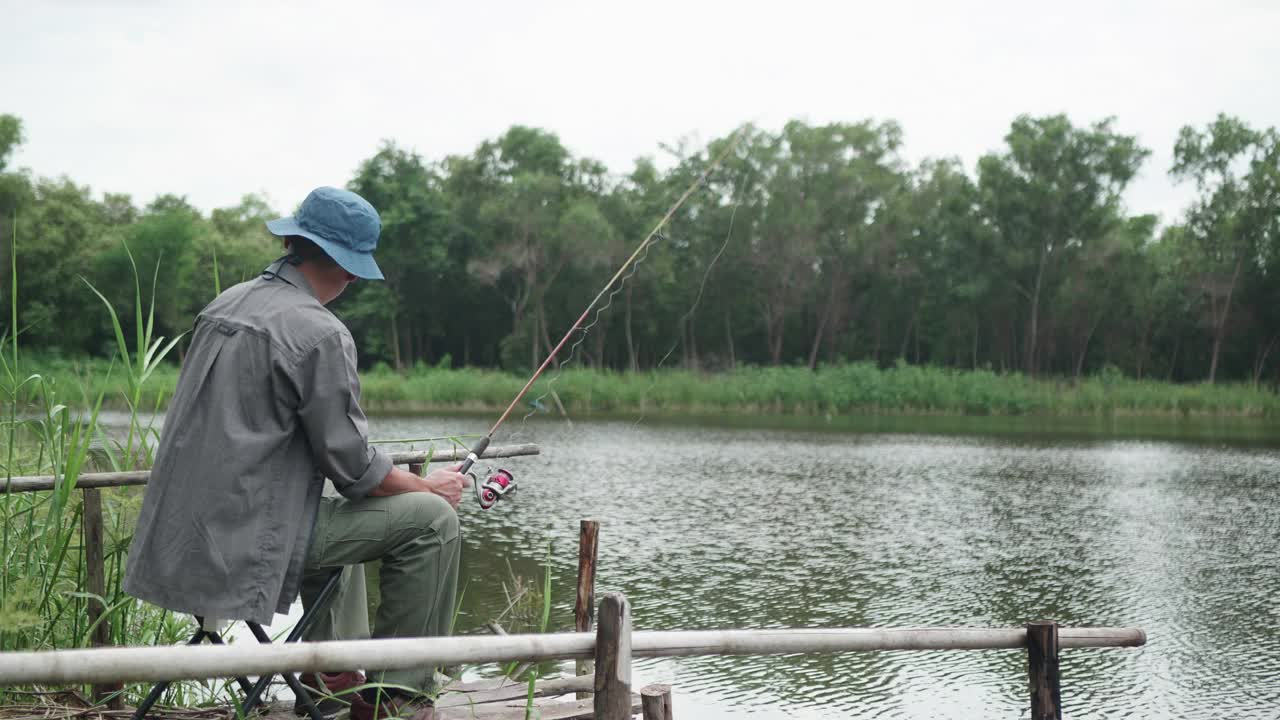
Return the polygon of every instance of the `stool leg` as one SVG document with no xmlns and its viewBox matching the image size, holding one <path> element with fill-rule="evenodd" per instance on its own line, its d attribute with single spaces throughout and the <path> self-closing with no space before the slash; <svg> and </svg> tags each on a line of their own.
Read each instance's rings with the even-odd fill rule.
<svg viewBox="0 0 1280 720">
<path fill-rule="evenodd" d="M 285 642 L 298 642 L 315 623 L 319 613 L 325 610 L 339 584 L 343 570 L 340 568 L 331 574 L 313 603 L 311 609 L 305 613 L 298 623 L 290 633 Z"/>
<path fill-rule="evenodd" d="M 149 710 L 160 697 L 170 684 L 170 681 L 162 681 L 153 686 L 153 687 L 146 697 L 137 707 L 133 716 L 133 720 L 143 720 Z M 202 641 L 206 634 L 202 627 L 198 627 L 196 631 L 186 645 L 194 645 L 198 644 Z"/>
<path fill-rule="evenodd" d="M 260 677 L 250 690 L 241 709 L 242 714 L 247 718 L 259 701 L 262 693 L 270 682 L 272 675 L 268 674 Z"/>
<path fill-rule="evenodd" d="M 306 612 L 284 642 L 296 642 L 314 625 L 318 612 L 324 610 L 339 585 L 342 570 L 338 569 L 331 574 L 312 606 L 310 612 Z M 309 693 L 293 673 L 285 672 L 282 676 L 306 709 L 312 720 L 326 720 L 315 705 Z M 273 675 L 264 675 L 249 689 L 242 711 L 246 717 L 258 703 Z M 271 639 L 259 623 L 247 622 L 246 624 L 260 643 L 271 644 Z"/>
<path fill-rule="evenodd" d="M 225 644 L 219 633 L 215 632 L 205 632 L 211 644 L 220 645 Z M 243 692 L 247 694 L 252 690 L 252 684 L 244 677 L 237 677 L 236 679 Z"/>
<path fill-rule="evenodd" d="M 308 690 L 302 685 L 294 673 L 288 671 L 279 673 L 308 712 L 312 720 L 325 720 L 324 716 L 315 705 Z M 265 644 L 269 644 L 273 641 L 261 626 L 255 622 L 246 623 L 259 642 Z M 248 714 L 250 709 L 247 703 L 243 713 Z M 258 683 L 263 683 L 261 678 Z"/>
</svg>

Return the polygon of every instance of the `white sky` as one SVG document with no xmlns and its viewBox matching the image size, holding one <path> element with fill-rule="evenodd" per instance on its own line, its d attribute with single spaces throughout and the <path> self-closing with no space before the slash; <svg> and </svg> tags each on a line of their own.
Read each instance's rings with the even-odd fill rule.
<svg viewBox="0 0 1280 720">
<path fill-rule="evenodd" d="M 263 192 L 276 209 L 287 212 L 316 184 L 343 185 L 383 139 L 393 139 L 431 159 L 466 152 L 518 122 L 555 131 L 570 149 L 624 173 L 638 155 L 659 155 L 658 145 L 690 134 L 704 141 L 749 120 L 773 129 L 794 117 L 815 123 L 894 118 L 904 126 L 906 158 L 956 154 L 971 171 L 979 154 L 998 148 L 1015 115 L 1065 112 L 1079 125 L 1115 114 L 1120 131 L 1135 134 L 1154 153 L 1128 194 L 1130 210 L 1176 217 L 1193 192 L 1166 179 L 1174 140 L 1181 124 L 1203 125 L 1223 110 L 1260 127 L 1280 125 L 1280 2 L 1269 0 L 1122 1 L 876 2 L 533 2 L 51 2 L 0 0 L 0 110 L 22 117 L 28 137 L 14 164 L 47 176 L 65 174 L 95 191 L 129 192 L 140 205 L 162 192 L 179 193 L 204 210 L 234 204 L 244 192 Z"/>
</svg>

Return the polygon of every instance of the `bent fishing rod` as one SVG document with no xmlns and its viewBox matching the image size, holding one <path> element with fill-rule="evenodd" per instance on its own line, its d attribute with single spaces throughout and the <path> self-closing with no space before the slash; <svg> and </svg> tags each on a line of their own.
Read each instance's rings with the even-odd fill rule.
<svg viewBox="0 0 1280 720">
<path fill-rule="evenodd" d="M 547 356 L 484 436 L 473 446 L 457 471 L 466 475 L 488 447 L 494 435 L 542 374 L 556 358 L 559 352 L 574 334 L 579 330 L 590 314 L 638 258 L 640 258 L 683 205 L 732 151 L 740 138 L 740 131 L 735 131 L 726 146 L 690 185 L 659 221 L 594 298 Z M 483 483 L 473 482 L 478 503 L 483 510 L 489 509 L 503 497 L 515 491 L 516 484 L 511 472 L 500 470 Z"/>
</svg>

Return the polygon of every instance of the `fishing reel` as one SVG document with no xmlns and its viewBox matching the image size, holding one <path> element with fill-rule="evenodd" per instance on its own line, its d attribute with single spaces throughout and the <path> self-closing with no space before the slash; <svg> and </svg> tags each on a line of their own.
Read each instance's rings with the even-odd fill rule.
<svg viewBox="0 0 1280 720">
<path fill-rule="evenodd" d="M 478 482 L 475 475 L 471 473 L 477 501 L 482 510 L 487 510 L 494 506 L 500 500 L 514 493 L 517 488 L 517 484 L 512 474 L 504 469 L 499 469 L 483 483 Z"/>
</svg>

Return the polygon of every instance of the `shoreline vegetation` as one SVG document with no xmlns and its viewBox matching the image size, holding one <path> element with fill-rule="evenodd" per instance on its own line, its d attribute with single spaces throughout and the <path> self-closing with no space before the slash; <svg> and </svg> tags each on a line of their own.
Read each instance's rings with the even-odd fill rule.
<svg viewBox="0 0 1280 720">
<path fill-rule="evenodd" d="M 1111 368 L 1084 378 L 1032 378 L 1019 373 L 951 369 L 903 364 L 881 369 L 866 362 L 824 366 L 811 371 L 803 367 L 750 367 L 714 372 L 667 369 L 658 371 L 624 372 L 583 368 L 565 369 L 547 394 L 549 377 L 536 383 L 523 404 L 540 415 L 559 418 L 561 405 L 570 417 L 645 415 L 668 417 L 800 416 L 830 419 L 837 416 L 888 415 L 1081 417 L 1189 417 L 1280 418 L 1280 393 L 1245 383 L 1185 384 L 1130 378 Z M 443 413 L 460 414 L 501 412 L 527 379 L 523 374 L 476 368 L 450 369 L 421 365 L 401 373 L 381 365 L 361 373 L 363 404 L 367 412 L 379 414 Z M 87 408 L 101 395 L 106 407 L 123 407 L 128 376 L 106 359 L 29 358 L 24 369 L 59 383 L 64 400 L 80 397 Z M 178 378 L 177 366 L 157 365 L 137 406 L 142 410 L 164 410 Z"/>
</svg>

